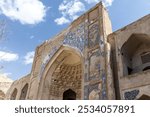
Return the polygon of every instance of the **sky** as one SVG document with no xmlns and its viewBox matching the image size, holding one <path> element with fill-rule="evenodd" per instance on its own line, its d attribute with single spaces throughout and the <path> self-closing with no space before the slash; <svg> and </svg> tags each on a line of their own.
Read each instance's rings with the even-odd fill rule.
<svg viewBox="0 0 150 117">
<path fill-rule="evenodd" d="M 0 0 L 0 20 L 5 20 L 6 24 L 6 40 L 0 42 L 0 74 L 10 77 L 11 79 L 16 80 L 30 73 L 36 47 L 46 40 L 50 39 L 60 32 L 60 31 L 64 29 L 75 19 L 91 8 L 101 0 Z M 104 3 L 109 13 L 110 18 L 112 22 L 113 32 L 133 22 L 146 15 L 150 14 L 150 0 L 102 0 Z"/>
</svg>

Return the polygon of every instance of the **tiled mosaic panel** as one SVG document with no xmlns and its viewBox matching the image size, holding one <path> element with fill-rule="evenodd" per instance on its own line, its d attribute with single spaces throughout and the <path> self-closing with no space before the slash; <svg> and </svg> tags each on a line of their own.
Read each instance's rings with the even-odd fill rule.
<svg viewBox="0 0 150 117">
<path fill-rule="evenodd" d="M 101 89 L 101 83 L 99 83 L 92 85 L 88 85 L 84 87 L 84 95 L 85 93 L 84 99 L 86 100 L 90 100 L 88 99 L 93 100 L 97 100 L 102 99 L 101 92 L 102 94 Z"/>
<path fill-rule="evenodd" d="M 139 90 L 133 90 L 131 91 L 125 92 L 124 95 L 125 100 L 133 100 L 137 98 L 135 97 L 139 94 Z"/>
<path fill-rule="evenodd" d="M 107 99 L 107 91 L 106 86 L 107 88 L 106 78 L 106 74 L 104 70 L 102 74 L 101 73 L 102 83 L 102 99 L 105 100 Z"/>
<path fill-rule="evenodd" d="M 100 35 L 99 30 L 99 25 L 98 21 L 94 23 L 89 26 L 89 35 L 88 42 L 89 48 L 92 48 L 99 44 Z"/>
<path fill-rule="evenodd" d="M 68 45 L 72 47 L 74 47 L 78 49 L 82 52 L 83 52 L 84 48 L 85 39 L 84 38 L 84 30 L 85 26 L 84 28 L 84 23 L 81 23 L 80 25 L 68 32 L 66 36 L 65 37 L 63 44 Z"/>
<path fill-rule="evenodd" d="M 95 79 L 99 79 L 100 71 L 100 52 L 99 48 L 94 50 L 90 52 L 89 53 L 89 80 L 92 80 L 94 78 Z"/>
<path fill-rule="evenodd" d="M 107 88 L 106 83 L 106 78 L 105 71 L 102 71 L 104 72 L 100 75 L 101 81 L 101 83 L 97 83 L 92 85 L 86 85 L 84 88 L 84 99 L 86 100 L 90 99 L 88 98 L 91 97 L 93 91 L 98 93 L 99 95 L 99 99 L 102 100 L 107 100 L 107 91 L 106 86 Z M 97 96 L 94 98 L 97 99 Z"/>
</svg>

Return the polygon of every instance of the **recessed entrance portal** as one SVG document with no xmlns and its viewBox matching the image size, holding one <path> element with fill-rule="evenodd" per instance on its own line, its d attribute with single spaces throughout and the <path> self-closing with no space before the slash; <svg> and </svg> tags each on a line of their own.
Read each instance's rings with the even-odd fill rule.
<svg viewBox="0 0 150 117">
<path fill-rule="evenodd" d="M 76 93 L 72 90 L 70 89 L 66 91 L 63 93 L 63 100 L 76 100 Z"/>
<path fill-rule="evenodd" d="M 81 99 L 82 92 L 82 86 L 83 74 L 82 76 L 83 71 L 82 62 L 83 62 L 81 56 L 78 52 L 71 48 L 67 47 L 63 48 L 62 46 L 63 50 L 60 49 L 53 58 L 50 62 L 53 61 L 49 67 L 47 69 L 46 77 L 45 77 L 43 86 L 42 95 L 42 99 L 51 99 L 49 100 L 57 99 L 70 100 Z"/>
</svg>

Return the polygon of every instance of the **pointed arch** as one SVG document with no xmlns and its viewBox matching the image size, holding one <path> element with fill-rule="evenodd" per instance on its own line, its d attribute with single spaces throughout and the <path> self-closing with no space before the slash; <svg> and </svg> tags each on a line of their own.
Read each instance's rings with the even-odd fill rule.
<svg viewBox="0 0 150 117">
<path fill-rule="evenodd" d="M 29 83 L 25 84 L 21 91 L 20 100 L 25 100 L 26 98 L 27 93 L 28 89 L 28 84 Z"/>
<path fill-rule="evenodd" d="M 16 87 L 13 91 L 13 93 L 11 95 L 10 100 L 16 100 L 17 95 L 18 91 Z"/>
<path fill-rule="evenodd" d="M 81 85 L 83 81 L 83 57 L 80 51 L 78 51 L 78 50 L 68 46 L 61 46 L 60 48 L 54 55 L 48 63 L 43 71 L 40 83 L 38 95 L 38 99 L 63 99 L 61 91 L 62 92 L 68 88 L 75 90 L 79 90 L 77 94 L 77 98 L 80 99 L 81 99 L 82 94 L 80 90 L 84 87 Z M 77 84 L 79 88 L 77 89 L 75 87 Z M 62 87 L 59 86 L 58 88 L 59 82 Z M 77 80 L 75 83 L 75 79 Z M 65 80 L 66 78 L 66 82 Z"/>
<path fill-rule="evenodd" d="M 132 34 L 129 38 L 123 45 L 121 48 L 122 61 L 123 67 L 123 76 L 132 75 L 130 74 L 137 73 L 143 71 L 144 68 L 150 66 L 150 37 L 146 34 Z"/>
<path fill-rule="evenodd" d="M 5 98 L 5 94 L 1 89 L 0 91 L 0 100 L 3 100 Z"/>
</svg>

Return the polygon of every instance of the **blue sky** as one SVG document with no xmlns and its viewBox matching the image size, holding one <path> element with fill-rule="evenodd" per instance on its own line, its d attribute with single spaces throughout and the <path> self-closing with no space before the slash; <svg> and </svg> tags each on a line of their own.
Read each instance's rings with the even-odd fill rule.
<svg viewBox="0 0 150 117">
<path fill-rule="evenodd" d="M 0 43 L 0 64 L 4 67 L 0 70 L 0 74 L 7 75 L 14 80 L 19 78 L 29 73 L 31 69 L 35 48 L 39 45 L 44 41 L 51 38 L 68 26 L 70 22 L 85 12 L 101 0 L 41 0 L 43 1 L 37 0 L 0 0 L 0 19 L 5 19 L 7 24 L 7 40 Z M 117 30 L 146 15 L 150 13 L 150 0 L 102 0 L 104 1 L 109 13 L 111 21 L 112 21 L 113 31 Z"/>
</svg>

